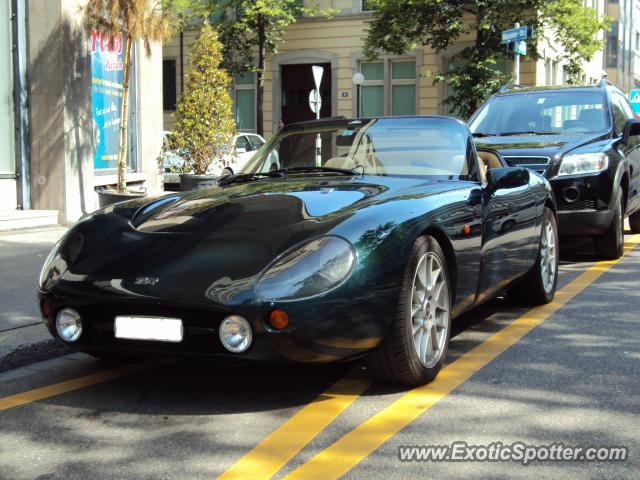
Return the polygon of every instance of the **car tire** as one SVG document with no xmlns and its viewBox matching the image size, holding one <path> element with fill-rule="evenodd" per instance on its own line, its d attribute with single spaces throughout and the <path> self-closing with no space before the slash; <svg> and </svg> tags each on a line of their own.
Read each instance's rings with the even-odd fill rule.
<svg viewBox="0 0 640 480">
<path fill-rule="evenodd" d="M 596 252 L 599 258 L 605 260 L 614 260 L 620 258 L 623 252 L 624 240 L 624 215 L 621 188 L 619 189 L 616 198 L 612 221 L 610 225 L 603 234 L 595 238 L 595 242 Z"/>
<path fill-rule="evenodd" d="M 434 379 L 442 367 L 446 357 L 451 327 L 452 289 L 445 255 L 437 241 L 432 236 L 421 236 L 414 244 L 402 281 L 397 309 L 389 332 L 383 341 L 366 359 L 366 364 L 374 379 L 387 383 L 410 387 L 424 384 Z"/>
<path fill-rule="evenodd" d="M 557 221 L 555 215 L 551 209 L 545 207 L 543 218 L 540 242 L 535 264 L 508 292 L 508 297 L 516 303 L 531 306 L 547 304 L 554 298 L 557 286 L 559 257 L 558 244 L 559 246 Z"/>
<path fill-rule="evenodd" d="M 640 211 L 629 216 L 629 221 L 631 232 L 635 234 L 636 233 L 640 233 Z"/>
</svg>

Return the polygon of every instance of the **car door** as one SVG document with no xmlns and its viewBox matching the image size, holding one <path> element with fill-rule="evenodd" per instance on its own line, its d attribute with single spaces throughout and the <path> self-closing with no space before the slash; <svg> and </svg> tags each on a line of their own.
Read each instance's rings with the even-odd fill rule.
<svg viewBox="0 0 640 480">
<path fill-rule="evenodd" d="M 511 188 L 501 188 L 492 193 L 486 183 L 483 187 L 482 240 L 482 256 L 481 277 L 477 294 L 477 302 L 480 303 L 493 296 L 514 280 L 528 271 L 533 265 L 537 257 L 541 227 L 538 221 L 541 209 L 536 203 L 536 198 L 530 185 Z"/>
<path fill-rule="evenodd" d="M 624 155 L 630 166 L 629 193 L 627 212 L 632 212 L 640 209 L 640 137 L 634 136 L 630 138 L 628 145 L 620 147 Z M 616 132 L 617 135 L 622 135 L 626 121 L 635 117 L 634 113 L 626 98 L 617 92 L 613 91 L 611 95 L 613 107 Z"/>
</svg>

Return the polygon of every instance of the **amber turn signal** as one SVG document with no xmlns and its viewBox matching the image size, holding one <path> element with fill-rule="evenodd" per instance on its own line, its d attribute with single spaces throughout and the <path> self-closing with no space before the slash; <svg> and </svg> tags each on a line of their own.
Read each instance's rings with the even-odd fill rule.
<svg viewBox="0 0 640 480">
<path fill-rule="evenodd" d="M 268 323 L 272 328 L 280 330 L 287 327 L 289 322 L 288 314 L 282 310 L 278 309 L 271 311 Z"/>
</svg>

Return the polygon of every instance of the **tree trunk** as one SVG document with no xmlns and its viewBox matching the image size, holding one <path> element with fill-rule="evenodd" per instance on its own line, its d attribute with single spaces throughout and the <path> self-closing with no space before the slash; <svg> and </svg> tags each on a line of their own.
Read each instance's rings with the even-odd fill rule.
<svg viewBox="0 0 640 480">
<path fill-rule="evenodd" d="M 266 48 L 265 19 L 263 15 L 259 13 L 258 18 L 258 75 L 256 103 L 256 121 L 257 133 L 263 137 L 263 114 L 264 92 L 264 76 L 265 64 Z"/>
<path fill-rule="evenodd" d="M 127 135 L 128 103 L 129 81 L 130 62 L 131 56 L 131 40 L 127 37 L 125 40 L 125 52 L 122 95 L 121 104 L 121 114 L 119 136 L 119 141 L 117 187 L 117 191 L 122 194 L 126 189 L 127 157 Z"/>
<path fill-rule="evenodd" d="M 180 96 L 184 91 L 184 35 L 181 29 L 179 36 L 179 50 L 180 60 L 179 64 L 180 72 Z"/>
</svg>

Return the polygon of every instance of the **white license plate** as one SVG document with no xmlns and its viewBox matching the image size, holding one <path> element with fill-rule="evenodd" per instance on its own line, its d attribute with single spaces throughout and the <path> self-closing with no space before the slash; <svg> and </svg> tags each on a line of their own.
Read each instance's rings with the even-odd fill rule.
<svg viewBox="0 0 640 480">
<path fill-rule="evenodd" d="M 160 317 L 132 316 L 117 316 L 115 319 L 115 337 L 125 339 L 148 340 L 156 341 L 181 342 L 183 338 L 183 327 L 181 319 Z"/>
</svg>

